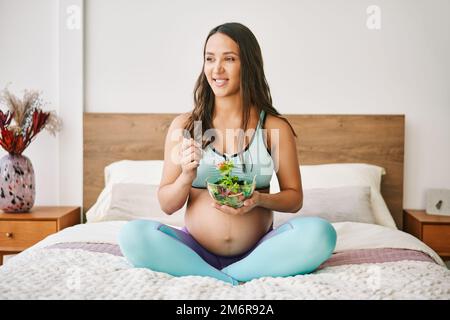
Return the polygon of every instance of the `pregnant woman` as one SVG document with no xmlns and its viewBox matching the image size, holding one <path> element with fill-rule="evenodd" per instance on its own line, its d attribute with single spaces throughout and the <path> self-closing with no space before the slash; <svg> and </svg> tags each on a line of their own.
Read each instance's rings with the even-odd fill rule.
<svg viewBox="0 0 450 320">
<path fill-rule="evenodd" d="M 331 256 L 336 244 L 336 233 L 332 225 L 325 220 L 313 217 L 295 217 L 273 230 L 273 211 L 297 213 L 302 206 L 303 196 L 295 139 L 296 135 L 288 121 L 273 107 L 270 91 L 264 74 L 262 54 L 256 38 L 248 28 L 238 23 L 226 23 L 211 30 L 204 45 L 203 66 L 194 91 L 194 108 L 191 112 L 177 116 L 170 125 L 166 138 L 163 171 L 158 196 L 161 208 L 169 215 L 181 209 L 187 201 L 185 217 L 185 226 L 182 230 L 151 220 L 137 220 L 126 223 L 119 235 L 119 245 L 125 257 L 134 267 L 143 267 L 177 276 L 195 275 L 212 277 L 235 285 L 256 278 L 271 276 L 289 276 L 310 273 Z M 207 192 L 205 179 L 217 173 L 216 165 L 224 160 L 232 161 L 234 166 L 233 174 L 242 179 L 252 179 L 256 174 L 256 189 L 240 209 L 217 204 Z M 270 181 L 274 171 L 277 176 L 281 191 L 270 195 Z"/>
</svg>

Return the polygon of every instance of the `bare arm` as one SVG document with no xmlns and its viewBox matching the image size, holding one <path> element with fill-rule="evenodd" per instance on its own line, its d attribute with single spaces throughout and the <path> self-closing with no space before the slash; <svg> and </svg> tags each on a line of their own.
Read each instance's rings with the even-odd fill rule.
<svg viewBox="0 0 450 320">
<path fill-rule="evenodd" d="M 267 121 L 266 128 L 270 135 L 270 129 L 279 129 L 279 138 L 275 139 L 273 135 L 271 142 L 271 152 L 275 167 L 278 171 L 276 172 L 280 187 L 280 192 L 272 194 L 260 193 L 259 201 L 258 205 L 269 209 L 281 212 L 290 212 L 295 213 L 301 209 L 303 201 L 303 194 L 295 138 L 288 124 L 279 118 L 273 117 L 271 122 Z"/>
<path fill-rule="evenodd" d="M 192 146 L 184 145 L 182 132 L 187 115 L 183 114 L 174 119 L 170 126 L 165 140 L 164 157 L 164 163 L 162 177 L 158 191 L 158 199 L 162 210 L 169 215 L 170 215 L 183 207 L 187 200 L 192 182 L 196 176 L 196 168 L 198 167 L 199 159 L 198 149 Z"/>
</svg>

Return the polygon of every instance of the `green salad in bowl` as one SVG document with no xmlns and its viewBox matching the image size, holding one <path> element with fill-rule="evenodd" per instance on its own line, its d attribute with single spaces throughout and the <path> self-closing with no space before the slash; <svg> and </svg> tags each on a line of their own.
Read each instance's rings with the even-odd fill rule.
<svg viewBox="0 0 450 320">
<path fill-rule="evenodd" d="M 219 205 L 226 205 L 235 208 L 243 207 L 245 200 L 251 197 L 255 189 L 256 183 L 256 175 L 251 179 L 240 179 L 236 176 L 231 175 L 231 172 L 234 167 L 233 161 L 225 161 L 218 164 L 217 168 L 220 172 L 221 178 L 207 178 L 206 180 L 207 188 L 210 195 Z"/>
</svg>

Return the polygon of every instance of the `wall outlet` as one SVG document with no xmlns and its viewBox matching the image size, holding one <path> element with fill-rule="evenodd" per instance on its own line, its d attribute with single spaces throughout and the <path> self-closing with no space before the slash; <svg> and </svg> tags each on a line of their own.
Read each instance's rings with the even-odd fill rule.
<svg viewBox="0 0 450 320">
<path fill-rule="evenodd" d="M 426 197 L 426 212 L 429 214 L 442 215 L 446 215 L 450 216 L 450 189 L 428 189 Z"/>
</svg>

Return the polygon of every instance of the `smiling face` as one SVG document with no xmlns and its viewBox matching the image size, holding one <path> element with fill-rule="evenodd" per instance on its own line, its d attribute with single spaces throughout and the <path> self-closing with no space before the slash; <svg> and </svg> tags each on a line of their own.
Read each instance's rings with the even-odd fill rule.
<svg viewBox="0 0 450 320">
<path fill-rule="evenodd" d="M 212 35 L 208 40 L 205 50 L 204 73 L 210 86 L 212 89 L 216 97 L 223 97 L 235 95 L 240 93 L 240 71 L 241 65 L 239 55 L 239 48 L 236 42 L 226 35 L 218 32 Z"/>
</svg>

